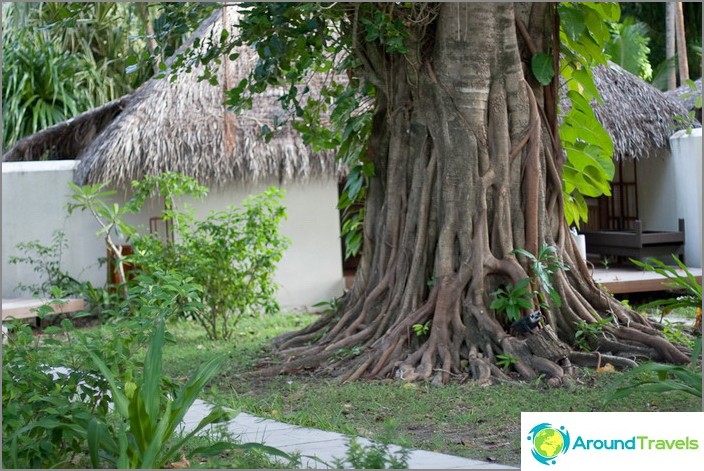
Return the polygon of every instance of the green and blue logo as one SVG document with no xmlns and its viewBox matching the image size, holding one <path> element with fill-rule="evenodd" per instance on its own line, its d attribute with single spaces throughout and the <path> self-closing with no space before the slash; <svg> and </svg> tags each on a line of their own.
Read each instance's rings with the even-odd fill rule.
<svg viewBox="0 0 704 471">
<path fill-rule="evenodd" d="M 559 455 L 568 452 L 570 445 L 570 436 L 563 425 L 557 428 L 548 423 L 542 423 L 532 428 L 527 439 L 532 442 L 532 456 L 539 462 L 546 465 L 556 464 L 556 459 Z"/>
</svg>

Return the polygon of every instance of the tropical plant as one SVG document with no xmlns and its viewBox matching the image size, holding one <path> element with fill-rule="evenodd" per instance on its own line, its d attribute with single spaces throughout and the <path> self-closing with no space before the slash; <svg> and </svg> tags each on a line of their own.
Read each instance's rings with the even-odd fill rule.
<svg viewBox="0 0 704 471">
<path fill-rule="evenodd" d="M 605 45 L 606 52 L 610 57 L 611 61 L 619 65 L 624 69 L 641 78 L 647 81 L 651 80 L 653 73 L 651 65 L 648 58 L 650 51 L 648 45 L 650 41 L 648 27 L 644 22 L 639 21 L 632 17 L 627 16 L 620 22 L 611 24 L 611 40 Z"/>
<path fill-rule="evenodd" d="M 565 204 L 564 213 L 569 225 L 579 226 L 580 222 L 587 220 L 588 214 L 585 196 L 594 197 L 611 194 L 610 186 L 615 170 L 613 159 L 613 141 L 595 117 L 591 104 L 592 100 L 600 101 L 599 93 L 594 83 L 591 67 L 598 64 L 606 64 L 608 57 L 601 45 L 607 44 L 611 37 L 607 24 L 619 21 L 621 8 L 611 3 L 583 3 L 561 2 L 558 7 L 560 19 L 560 72 L 565 80 L 570 107 L 563 115 L 559 125 L 559 137 L 567 159 L 562 172 L 563 194 Z"/>
<path fill-rule="evenodd" d="M 3 324 L 8 327 L 8 336 L 3 341 L 2 374 L 2 461 L 6 468 L 43 468 L 75 466 L 77 457 L 82 454 L 86 438 L 85 429 L 79 425 L 87 422 L 95 415 L 107 413 L 107 402 L 95 393 L 101 389 L 94 379 L 82 373 L 63 369 L 51 370 L 50 348 L 64 350 L 63 345 L 52 342 L 41 344 L 29 325 L 17 321 Z M 49 328 L 47 334 L 51 334 L 53 329 Z"/>
<path fill-rule="evenodd" d="M 604 331 L 604 328 L 613 320 L 612 316 L 607 318 L 601 319 L 594 323 L 590 323 L 580 320 L 577 324 L 577 328 L 575 332 L 575 337 L 574 344 L 585 351 L 591 351 L 595 342 Z"/>
<path fill-rule="evenodd" d="M 115 194 L 115 190 L 104 190 L 107 184 L 103 183 L 91 185 L 78 186 L 69 181 L 69 185 L 72 190 L 71 200 L 67 205 L 68 214 L 70 215 L 77 210 L 89 212 L 100 226 L 97 235 L 102 236 L 108 249 L 114 257 L 118 275 L 119 283 L 125 294 L 127 290 L 124 263 L 126 259 L 122 252 L 122 248 L 113 238 L 113 234 L 127 240 L 137 233 L 136 229 L 125 221 L 124 217 L 127 212 L 127 205 L 121 207 L 118 203 L 109 204 L 107 198 Z"/>
<path fill-rule="evenodd" d="M 509 282 L 505 287 L 501 287 L 490 294 L 496 299 L 490 304 L 490 308 L 501 312 L 505 312 L 510 321 L 515 321 L 521 318 L 521 312 L 532 309 L 532 305 L 533 294 L 530 287 L 530 278 L 524 278 L 514 285 Z"/>
<path fill-rule="evenodd" d="M 542 244 L 536 256 L 523 249 L 516 249 L 511 252 L 514 254 L 518 254 L 526 257 L 529 261 L 532 285 L 536 288 L 536 295 L 539 299 L 540 303 L 544 303 L 545 299 L 544 292 L 550 297 L 558 308 L 561 304 L 561 299 L 558 292 L 554 289 L 553 282 L 554 275 L 558 270 L 569 271 L 569 267 L 560 260 L 555 246 Z"/>
<path fill-rule="evenodd" d="M 680 291 L 682 294 L 674 297 L 663 299 L 659 299 L 640 306 L 641 309 L 647 309 L 653 307 L 662 307 L 665 309 L 673 309 L 683 307 L 688 307 L 701 308 L 702 304 L 702 288 L 694 276 L 680 259 L 673 255 L 676 266 L 669 266 L 657 259 L 651 258 L 644 262 L 630 258 L 631 262 L 644 270 L 656 273 L 671 280 L 663 284 L 669 287 Z"/>
<path fill-rule="evenodd" d="M 139 27 L 130 18 L 129 5 L 113 2 L 67 3 L 35 2 L 29 5 L 3 3 L 3 72 L 2 76 L 3 100 L 3 151 L 10 147 L 17 139 L 33 133 L 126 94 L 149 76 L 144 74 L 125 75 L 124 57 L 141 48 L 141 41 L 134 39 Z M 124 26 L 116 28 L 116 23 Z"/>
<path fill-rule="evenodd" d="M 692 395 L 698 398 L 702 398 L 702 376 L 701 361 L 702 343 L 700 338 L 694 345 L 691 356 L 691 362 L 687 365 L 677 365 L 654 363 L 645 363 L 631 370 L 625 374 L 620 385 L 606 396 L 605 401 L 611 401 L 635 393 L 646 393 L 665 394 L 679 392 Z"/>
<path fill-rule="evenodd" d="M 199 322 L 211 339 L 228 338 L 232 335 L 233 328 L 241 317 L 261 312 L 270 313 L 279 310 L 275 297 L 276 285 L 273 280 L 276 264 L 280 260 L 288 242 L 279 232 L 280 221 L 285 217 L 285 210 L 281 202 L 284 193 L 272 187 L 261 194 L 246 198 L 241 208 L 230 207 L 227 211 L 213 212 L 204 220 L 196 220 L 190 211 L 179 211 L 172 216 L 178 222 L 178 236 L 176 241 L 165 245 L 151 236 L 136 237 L 133 242 L 136 255 L 131 259 L 146 273 L 163 266 L 189 277 L 192 282 L 202 287 L 201 296 L 203 309 L 191 310 L 189 315 Z"/>
<path fill-rule="evenodd" d="M 92 417 L 87 426 L 88 449 L 92 466 L 98 469 L 103 461 L 119 468 L 163 468 L 169 461 L 175 461 L 182 446 L 187 440 L 208 425 L 226 420 L 229 416 L 223 409 L 216 408 L 198 424 L 196 428 L 175 442 L 170 441 L 187 411 L 216 372 L 223 360 L 222 356 L 214 357 L 199 368 L 173 397 L 168 397 L 162 386 L 162 356 L 165 328 L 163 319 L 158 319 L 147 350 L 142 375 L 121 385 L 107 364 L 94 352 L 88 351 L 89 356 L 109 384 L 117 418 L 114 423 Z"/>
<path fill-rule="evenodd" d="M 415 334 L 420 337 L 428 334 L 430 330 L 430 321 L 426 321 L 425 323 L 421 324 L 414 324 L 413 323 L 412 328 Z"/>
<path fill-rule="evenodd" d="M 510 368 L 513 365 L 517 363 L 518 359 L 514 356 L 510 354 L 501 354 L 496 356 L 497 360 L 496 364 L 500 367 L 506 369 Z"/>
<path fill-rule="evenodd" d="M 3 2 L 2 7 L 3 50 L 2 97 L 3 122 L 2 145 L 3 152 L 21 138 L 129 93 L 152 76 L 156 64 L 172 54 L 197 27 L 218 5 L 214 3 L 193 2 L 29 2 Z"/>
</svg>

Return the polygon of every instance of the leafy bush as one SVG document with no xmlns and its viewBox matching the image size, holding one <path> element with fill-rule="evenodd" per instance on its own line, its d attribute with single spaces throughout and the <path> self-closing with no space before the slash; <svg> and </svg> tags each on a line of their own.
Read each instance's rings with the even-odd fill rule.
<svg viewBox="0 0 704 471">
<path fill-rule="evenodd" d="M 41 345 L 29 326 L 20 322 L 9 323 L 7 342 L 3 347 L 2 390 L 2 457 L 4 466 L 14 468 L 32 468 L 69 467 L 81 450 L 86 438 L 85 430 L 80 424 L 87 424 L 93 414 L 106 414 L 108 404 L 96 396 L 95 388 L 100 390 L 94 379 L 80 372 L 60 370 L 50 373 L 47 344 Z"/>
<path fill-rule="evenodd" d="M 57 287 L 67 292 L 75 291 L 80 283 L 66 272 L 61 269 L 61 261 L 62 253 L 68 246 L 65 235 L 62 231 L 57 230 L 53 232 L 51 245 L 44 245 L 38 240 L 19 243 L 16 248 L 23 254 L 10 256 L 8 260 L 9 264 L 27 264 L 31 266 L 34 272 L 38 273 L 42 280 L 40 284 L 28 285 L 20 284 L 16 287 L 20 291 L 27 292 L 34 296 L 47 296 L 51 294 L 52 287 Z"/>
<path fill-rule="evenodd" d="M 276 312 L 279 308 L 275 298 L 276 286 L 273 280 L 276 264 L 281 258 L 288 242 L 279 234 L 279 223 L 286 213 L 281 203 L 282 191 L 271 188 L 260 195 L 247 198 L 243 204 L 243 209 L 231 207 L 225 211 L 213 212 L 203 220 L 196 220 L 190 211 L 180 211 L 174 214 L 178 229 L 178 236 L 175 242 L 164 245 L 148 236 L 137 237 L 134 241 L 136 255 L 133 259 L 145 274 L 164 265 L 202 287 L 201 294 L 204 309 L 192 310 L 189 314 L 201 324 L 210 339 L 230 338 L 234 326 L 243 315 L 250 315 L 262 311 L 266 313 Z"/>
<path fill-rule="evenodd" d="M 177 208 L 176 198 L 186 196 L 203 197 L 208 189 L 197 184 L 192 178 L 174 173 L 166 173 L 133 183 L 134 197 L 122 207 L 107 204 L 105 200 L 113 192 L 103 191 L 102 185 L 79 187 L 73 185 L 74 194 L 69 209 L 91 211 L 102 227 L 100 233 L 114 253 L 119 268 L 126 262 L 132 264 L 139 275 L 130 284 L 121 271 L 123 304 L 112 313 L 132 314 L 141 312 L 141 301 L 149 298 L 150 294 L 140 292 L 139 285 L 144 284 L 144 277 L 158 277 L 161 281 L 171 280 L 160 291 L 164 296 L 159 302 L 180 307 L 172 311 L 194 319 L 201 324 L 210 339 L 231 338 L 233 328 L 241 316 L 263 311 L 269 313 L 279 310 L 275 298 L 276 285 L 273 280 L 276 264 L 281 258 L 288 242 L 279 232 L 280 221 L 286 216 L 282 203 L 283 192 L 273 187 L 259 195 L 246 198 L 241 209 L 230 207 L 225 211 L 213 212 L 203 220 L 197 220 L 190 207 Z M 161 196 L 165 203 L 163 217 L 176 232 L 166 243 L 152 234 L 144 235 L 125 222 L 125 213 L 139 211 L 148 197 L 155 194 Z M 114 230 L 126 235 L 134 248 L 133 255 L 123 256 L 110 236 Z M 177 289 L 174 283 L 188 289 L 188 293 L 179 298 L 167 299 L 169 290 Z"/>
</svg>

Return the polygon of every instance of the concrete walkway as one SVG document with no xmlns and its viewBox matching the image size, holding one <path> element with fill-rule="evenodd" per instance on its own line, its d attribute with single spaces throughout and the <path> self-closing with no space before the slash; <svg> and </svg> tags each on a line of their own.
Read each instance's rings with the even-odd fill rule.
<svg viewBox="0 0 704 471">
<path fill-rule="evenodd" d="M 337 433 L 307 428 L 256 417 L 246 413 L 240 413 L 226 425 L 227 430 L 241 443 L 252 442 L 260 443 L 277 448 L 288 453 L 299 452 L 301 456 L 301 467 L 306 468 L 329 468 L 335 458 L 342 458 L 346 456 L 348 442 L 350 437 Z M 408 456 L 408 469 L 519 469 L 503 465 L 421 450 L 412 450 Z M 184 417 L 184 431 L 192 430 L 210 412 L 212 405 L 198 399 Z M 358 442 L 366 447 L 371 443 L 368 439 L 359 438 Z M 390 451 L 396 453 L 402 449 L 398 446 L 392 444 Z M 328 462 L 330 466 L 323 464 Z"/>
</svg>

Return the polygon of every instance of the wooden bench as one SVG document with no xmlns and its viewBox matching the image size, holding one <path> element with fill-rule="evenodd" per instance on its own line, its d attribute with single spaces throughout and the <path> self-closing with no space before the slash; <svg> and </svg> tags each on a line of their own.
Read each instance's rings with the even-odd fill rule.
<svg viewBox="0 0 704 471">
<path fill-rule="evenodd" d="M 81 311 L 85 309 L 85 304 L 82 299 L 70 298 L 61 300 L 61 304 L 50 304 L 52 300 L 44 300 L 25 298 L 3 299 L 2 300 L 2 321 L 13 319 L 18 319 L 37 318 L 37 314 L 34 310 L 46 304 L 50 305 L 53 310 L 53 314 L 57 314 L 77 312 Z"/>
</svg>

